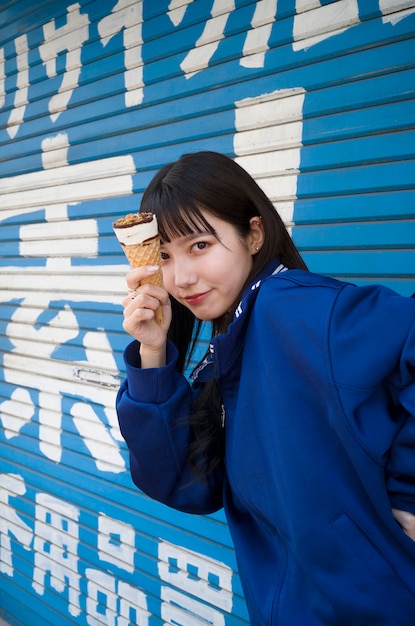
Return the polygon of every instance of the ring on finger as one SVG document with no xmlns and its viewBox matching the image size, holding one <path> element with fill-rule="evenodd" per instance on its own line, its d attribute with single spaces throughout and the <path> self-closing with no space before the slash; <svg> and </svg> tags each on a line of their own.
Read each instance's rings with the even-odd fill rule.
<svg viewBox="0 0 415 626">
<path fill-rule="evenodd" d="M 131 296 L 131 299 L 134 299 L 137 295 L 137 293 L 135 289 L 128 288 L 128 291 Z"/>
</svg>

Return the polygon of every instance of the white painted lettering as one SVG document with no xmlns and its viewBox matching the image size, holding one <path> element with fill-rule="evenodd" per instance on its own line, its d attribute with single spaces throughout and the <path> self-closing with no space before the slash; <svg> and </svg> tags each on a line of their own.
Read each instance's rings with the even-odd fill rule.
<svg viewBox="0 0 415 626">
<path fill-rule="evenodd" d="M 413 5 L 413 0 L 400 0 L 397 4 L 397 0 L 379 0 L 379 7 L 383 17 L 382 19 L 383 23 L 389 23 L 394 25 L 403 19 L 414 13 L 415 13 L 415 8 Z"/>
<path fill-rule="evenodd" d="M 321 4 L 320 0 L 296 0 L 296 14 L 294 20 L 294 30 L 293 35 L 294 39 L 293 48 L 294 51 L 303 50 L 317 44 L 326 39 L 339 34 L 360 22 L 359 13 L 358 0 L 338 0 L 329 4 Z"/>
<path fill-rule="evenodd" d="M 225 626 L 225 622 L 224 615 L 220 613 L 213 608 L 177 590 L 163 586 L 161 590 L 162 607 L 161 608 L 161 616 L 165 624 L 178 624 L 181 626 Z"/>
<path fill-rule="evenodd" d="M 247 31 L 245 42 L 243 49 L 243 55 L 240 64 L 245 67 L 263 67 L 265 62 L 265 54 L 269 47 L 268 42 L 271 34 L 277 8 L 278 0 L 258 0 L 251 23 L 251 30 Z"/>
<path fill-rule="evenodd" d="M 0 107 L 1 109 L 4 105 L 5 101 L 5 81 L 6 77 L 5 70 L 5 61 L 4 48 L 0 48 Z"/>
<path fill-rule="evenodd" d="M 12 556 L 10 534 L 14 536 L 21 544 L 25 550 L 29 550 L 32 542 L 33 534 L 29 526 L 22 520 L 11 506 L 9 501 L 13 496 L 22 495 L 27 491 L 22 477 L 15 474 L 1 474 L 0 497 L 0 501 L 2 513 L 0 517 L 0 571 L 9 576 L 13 576 L 13 571 Z"/>
<path fill-rule="evenodd" d="M 102 19 L 98 25 L 98 30 L 104 47 L 112 37 L 123 29 L 123 39 L 125 51 L 125 85 L 126 89 L 125 100 L 126 107 L 136 106 L 142 103 L 144 82 L 143 83 L 142 34 L 142 23 L 143 19 L 142 6 L 142 0 L 138 0 L 132 4 L 130 0 L 119 0 L 113 9 L 110 15 Z"/>
<path fill-rule="evenodd" d="M 168 17 L 176 27 L 182 22 L 184 16 L 188 5 L 192 3 L 195 0 L 171 0 L 168 7 Z"/>
<path fill-rule="evenodd" d="M 87 621 L 90 626 L 102 626 L 103 622 L 107 626 L 116 626 L 117 603 L 116 590 L 116 586 L 114 577 L 102 571 L 86 568 L 86 575 L 88 582 L 88 595 L 86 603 L 87 607 Z"/>
<path fill-rule="evenodd" d="M 16 136 L 19 126 L 22 124 L 28 100 L 29 72 L 28 55 L 28 46 L 27 35 L 24 34 L 16 38 L 15 42 L 17 57 L 17 67 L 18 71 L 17 78 L 17 87 L 14 100 L 14 107 L 11 112 L 8 121 L 8 125 L 7 132 L 12 139 Z"/>
<path fill-rule="evenodd" d="M 118 586 L 119 610 L 119 616 L 117 622 L 117 626 L 129 626 L 134 623 L 137 626 L 148 626 L 150 614 L 147 608 L 147 602 L 146 595 L 140 590 L 122 581 L 119 581 Z"/>
<path fill-rule="evenodd" d="M 202 70 L 208 67 L 209 62 L 219 45 L 220 40 L 224 38 L 224 31 L 230 14 L 235 8 L 235 4 L 234 0 L 214 0 L 211 12 L 211 17 L 206 23 L 202 34 L 196 42 L 194 47 L 187 55 L 180 65 L 181 68 L 185 73 L 186 78 L 190 78 Z"/>
<path fill-rule="evenodd" d="M 39 52 L 46 69 L 49 78 L 57 76 L 56 60 L 60 52 L 66 52 L 65 73 L 57 94 L 50 99 L 49 106 L 51 121 L 56 121 L 59 116 L 66 108 L 74 90 L 78 86 L 81 67 L 81 47 L 88 38 L 88 32 L 89 20 L 87 15 L 79 13 L 80 5 L 76 3 L 67 7 L 67 22 L 65 26 L 56 28 L 54 19 L 44 25 L 43 29 L 45 40 L 39 47 Z"/>
<path fill-rule="evenodd" d="M 33 579 L 33 587 L 38 594 L 44 595 L 46 573 L 50 572 L 50 585 L 57 591 L 62 593 L 67 586 L 69 595 L 69 612 L 75 616 L 80 615 L 80 576 L 78 572 L 78 528 L 79 508 L 45 493 L 38 493 L 36 499 L 36 514 L 34 547 L 35 553 L 35 565 Z"/>
<path fill-rule="evenodd" d="M 175 586 L 183 592 L 189 593 L 214 606 L 230 612 L 232 607 L 232 592 L 231 588 L 232 570 L 224 564 L 207 556 L 188 550 L 162 540 L 159 545 L 159 565 L 158 569 L 161 580 Z"/>
<path fill-rule="evenodd" d="M 98 519 L 98 547 L 100 560 L 111 563 L 120 567 L 131 573 L 134 571 L 135 535 L 134 528 L 130 525 L 109 517 L 100 512 Z"/>
<path fill-rule="evenodd" d="M 305 92 L 302 88 L 294 89 L 280 90 L 235 102 L 235 122 L 234 149 L 236 156 L 236 161 L 250 173 L 272 201 L 287 226 L 292 226 L 294 203 L 297 192 L 297 182 L 299 171 L 302 142 L 302 114 Z"/>
</svg>

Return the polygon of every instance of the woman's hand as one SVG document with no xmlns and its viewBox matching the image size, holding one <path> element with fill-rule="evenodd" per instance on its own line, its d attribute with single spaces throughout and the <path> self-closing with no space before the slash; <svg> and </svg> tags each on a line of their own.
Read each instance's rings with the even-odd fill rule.
<svg viewBox="0 0 415 626">
<path fill-rule="evenodd" d="M 171 320 L 171 309 L 169 295 L 165 289 L 148 283 L 143 285 L 140 284 L 143 279 L 155 272 L 157 268 L 147 267 L 141 267 L 130 271 L 127 275 L 126 280 L 129 292 L 122 302 L 124 309 L 124 319 L 123 326 L 126 331 L 141 344 L 140 351 L 143 367 L 156 367 L 165 363 L 159 362 L 161 356 L 162 361 L 165 354 L 165 349 L 167 333 Z M 159 324 L 155 318 L 155 313 L 159 305 L 163 306 L 163 323 Z M 146 354 L 150 359 L 149 365 L 144 365 L 143 358 Z"/>
<path fill-rule="evenodd" d="M 396 509 L 392 509 L 392 513 L 395 519 L 401 527 L 404 532 L 413 540 L 415 541 L 415 515 L 407 511 L 400 510 Z"/>
</svg>

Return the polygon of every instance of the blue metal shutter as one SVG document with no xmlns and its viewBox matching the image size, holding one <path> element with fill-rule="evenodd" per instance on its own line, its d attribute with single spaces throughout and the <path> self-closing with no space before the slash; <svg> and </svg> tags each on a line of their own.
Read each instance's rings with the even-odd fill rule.
<svg viewBox="0 0 415 626">
<path fill-rule="evenodd" d="M 415 1 L 211 0 L 48 2 L 11 1 L 0 8 L 0 440 L 0 606 L 4 616 L 26 626 L 162 624 L 233 626 L 249 623 L 234 554 L 223 512 L 204 517 L 188 516 L 155 503 L 133 487 L 128 471 L 128 455 L 117 426 L 114 405 L 117 388 L 124 374 L 123 351 L 129 340 L 122 329 L 121 300 L 125 291 L 124 275 L 128 268 L 111 230 L 113 219 L 138 208 L 142 192 L 157 169 L 184 153 L 209 148 L 233 156 L 254 175 L 275 203 L 311 269 L 358 282 L 380 281 L 407 295 L 415 291 L 413 126 Z"/>
</svg>

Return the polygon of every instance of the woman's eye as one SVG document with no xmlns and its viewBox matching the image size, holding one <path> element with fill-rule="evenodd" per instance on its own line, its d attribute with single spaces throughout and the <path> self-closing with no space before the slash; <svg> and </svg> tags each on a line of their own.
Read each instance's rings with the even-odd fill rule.
<svg viewBox="0 0 415 626">
<path fill-rule="evenodd" d="M 160 259 L 163 261 L 168 259 L 169 258 L 167 253 L 162 251 L 160 253 Z"/>
<path fill-rule="evenodd" d="M 208 245 L 208 243 L 203 241 L 199 241 L 201 242 L 195 242 L 197 243 L 193 244 L 193 248 L 197 251 L 199 251 L 205 249 Z"/>
</svg>

